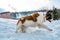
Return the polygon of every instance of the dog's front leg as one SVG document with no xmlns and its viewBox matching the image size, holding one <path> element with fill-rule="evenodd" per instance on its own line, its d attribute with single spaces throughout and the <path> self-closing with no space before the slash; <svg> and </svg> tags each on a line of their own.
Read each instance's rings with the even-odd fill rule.
<svg viewBox="0 0 60 40">
<path fill-rule="evenodd" d="M 21 26 L 21 30 L 24 34 L 26 31 L 26 26 L 24 25 Z"/>
<path fill-rule="evenodd" d="M 52 31 L 52 29 L 48 28 L 46 25 L 42 24 L 38 24 L 38 27 L 41 28 L 48 29 L 46 30 Z"/>
<path fill-rule="evenodd" d="M 50 31 L 52 31 L 52 29 L 51 29 L 46 26 L 44 26 L 44 28 Z"/>
</svg>

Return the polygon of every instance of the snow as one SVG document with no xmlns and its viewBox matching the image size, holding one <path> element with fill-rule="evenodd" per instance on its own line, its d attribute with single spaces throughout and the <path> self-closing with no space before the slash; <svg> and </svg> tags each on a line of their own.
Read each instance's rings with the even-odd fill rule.
<svg viewBox="0 0 60 40">
<path fill-rule="evenodd" d="M 10 19 L 6 19 L 0 18 L 0 40 L 60 40 L 60 20 L 56 20 L 51 22 L 51 23 L 47 21 L 43 23 L 46 25 L 50 28 L 54 30 L 53 31 L 49 31 L 44 29 L 38 30 L 37 29 L 39 28 L 31 28 L 28 32 L 24 33 L 21 32 L 15 33 L 16 28 L 16 24 L 17 20 Z M 32 29 L 36 29 L 37 30 L 32 30 Z"/>
</svg>

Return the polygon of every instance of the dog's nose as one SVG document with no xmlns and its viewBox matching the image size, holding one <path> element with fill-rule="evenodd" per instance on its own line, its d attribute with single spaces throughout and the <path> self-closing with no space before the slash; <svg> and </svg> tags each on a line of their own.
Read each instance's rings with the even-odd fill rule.
<svg viewBox="0 0 60 40">
<path fill-rule="evenodd" d="M 47 21 L 51 22 L 53 21 L 49 20 Z"/>
<path fill-rule="evenodd" d="M 51 22 L 50 20 L 49 22 Z"/>
</svg>

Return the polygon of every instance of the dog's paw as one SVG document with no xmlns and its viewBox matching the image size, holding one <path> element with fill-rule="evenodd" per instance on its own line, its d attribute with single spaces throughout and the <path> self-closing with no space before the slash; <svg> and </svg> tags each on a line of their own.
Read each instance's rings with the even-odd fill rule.
<svg viewBox="0 0 60 40">
<path fill-rule="evenodd" d="M 16 30 L 15 33 L 18 33 Z"/>
<path fill-rule="evenodd" d="M 25 30 L 21 30 L 20 32 L 25 33 L 26 31 Z"/>
<path fill-rule="evenodd" d="M 51 28 L 49 31 L 53 31 Z"/>
</svg>

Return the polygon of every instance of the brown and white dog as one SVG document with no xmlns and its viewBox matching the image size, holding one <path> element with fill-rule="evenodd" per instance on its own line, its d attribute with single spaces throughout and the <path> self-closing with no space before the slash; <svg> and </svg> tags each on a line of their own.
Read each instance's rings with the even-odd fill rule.
<svg viewBox="0 0 60 40">
<path fill-rule="evenodd" d="M 40 20 L 40 14 L 37 12 L 33 13 L 32 15 L 21 17 L 23 18 L 19 18 L 19 19 L 16 25 L 17 25 L 17 27 L 16 31 L 17 33 L 20 28 L 22 32 L 25 32 L 28 27 L 33 27 L 44 28 L 50 31 L 51 31 L 53 30 L 49 28 L 41 22 L 40 23 L 41 18 Z M 45 21 L 45 18 L 47 17 L 44 17 L 43 21 Z"/>
</svg>

